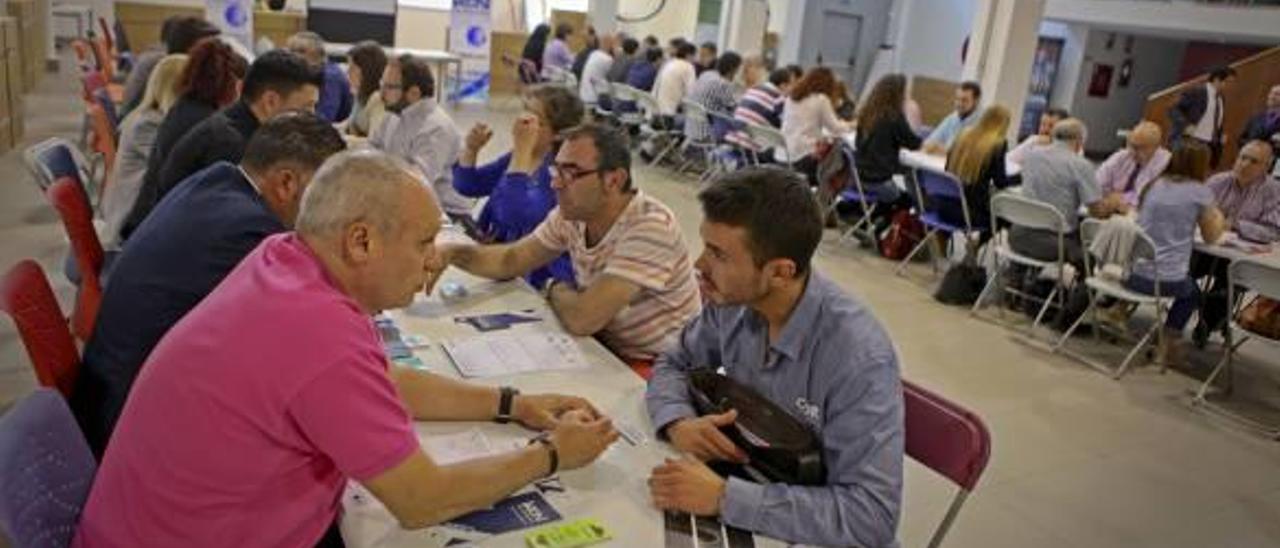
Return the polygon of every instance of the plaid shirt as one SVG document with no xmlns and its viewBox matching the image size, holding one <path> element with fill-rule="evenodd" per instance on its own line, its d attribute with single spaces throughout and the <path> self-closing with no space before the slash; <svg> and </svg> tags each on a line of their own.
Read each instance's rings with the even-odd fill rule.
<svg viewBox="0 0 1280 548">
<path fill-rule="evenodd" d="M 697 80 L 689 93 L 688 100 L 703 106 L 710 112 L 716 112 L 728 115 L 732 113 L 736 105 L 735 89 L 732 83 L 715 71 L 705 71 Z M 710 125 L 705 121 L 686 116 L 685 125 L 685 133 L 687 137 L 696 140 L 705 140 L 713 137 Z"/>
</svg>

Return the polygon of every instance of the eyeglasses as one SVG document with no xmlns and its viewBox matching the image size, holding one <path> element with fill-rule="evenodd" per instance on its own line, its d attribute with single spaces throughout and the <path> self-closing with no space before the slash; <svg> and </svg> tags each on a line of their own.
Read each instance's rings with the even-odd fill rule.
<svg viewBox="0 0 1280 548">
<path fill-rule="evenodd" d="M 571 164 L 553 164 L 550 169 L 553 178 L 561 180 L 567 183 L 573 182 L 588 176 L 600 173 L 603 169 L 584 170 Z"/>
</svg>

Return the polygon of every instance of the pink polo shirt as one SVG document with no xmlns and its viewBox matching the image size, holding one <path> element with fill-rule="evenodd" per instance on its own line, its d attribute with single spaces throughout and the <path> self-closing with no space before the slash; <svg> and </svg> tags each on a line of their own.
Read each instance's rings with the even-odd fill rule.
<svg viewBox="0 0 1280 548">
<path fill-rule="evenodd" d="M 103 459 L 73 546 L 183 546 L 313 546 L 338 515 L 341 491 L 348 477 L 362 482 L 383 473 L 419 449 L 411 419 L 387 373 L 387 362 L 371 319 L 336 287 L 307 245 L 292 232 L 269 237 L 237 266 L 220 285 L 165 336 L 142 367 Z"/>
</svg>

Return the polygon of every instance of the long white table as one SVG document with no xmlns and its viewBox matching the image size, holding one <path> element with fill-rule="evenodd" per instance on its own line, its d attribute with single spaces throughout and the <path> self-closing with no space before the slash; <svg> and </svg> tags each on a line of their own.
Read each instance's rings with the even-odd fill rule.
<svg viewBox="0 0 1280 548">
<path fill-rule="evenodd" d="M 1273 243 L 1269 246 L 1249 243 L 1249 247 L 1263 247 L 1267 249 L 1263 253 L 1248 249 L 1244 249 L 1237 245 L 1217 244 L 1210 244 L 1200 241 L 1198 234 L 1194 248 L 1196 252 L 1231 261 L 1246 258 L 1262 262 L 1280 269 L 1280 247 Z M 1222 241 L 1238 241 L 1233 234 L 1228 233 Z"/>
<path fill-rule="evenodd" d="M 940 173 L 945 172 L 946 158 L 942 156 L 932 155 L 921 151 L 905 149 L 899 150 L 899 161 L 905 166 L 917 169 L 925 169 Z M 1020 174 L 1022 168 L 1020 164 L 1006 160 L 1006 174 L 1012 176 Z"/>
<path fill-rule="evenodd" d="M 462 82 L 462 57 L 446 51 L 408 48 L 399 48 L 383 47 L 388 56 L 396 56 L 407 54 L 424 60 L 435 65 L 437 75 L 440 80 L 436 90 L 436 97 L 439 102 L 447 98 L 446 91 L 448 87 L 448 65 L 454 65 L 454 81 L 458 83 Z M 355 45 L 347 43 L 325 43 L 325 54 L 330 57 L 345 58 L 350 50 Z"/>
<path fill-rule="evenodd" d="M 616 423 L 628 425 L 646 435 L 636 446 L 621 438 L 596 462 L 580 470 L 559 473 L 560 480 L 569 491 L 565 501 L 552 501 L 566 521 L 587 518 L 597 519 L 612 532 L 615 546 L 663 546 L 665 530 L 662 513 L 652 505 L 646 481 L 652 468 L 674 454 L 667 444 L 656 440 L 643 401 L 645 386 L 643 380 L 593 338 L 582 337 L 575 339 L 590 364 L 589 369 L 538 373 L 474 380 L 487 385 L 511 385 L 526 393 L 555 392 L 584 396 Z M 527 310 L 532 309 L 543 321 L 513 326 L 510 330 L 562 329 L 542 298 L 522 280 L 490 283 L 450 268 L 441 282 L 458 282 L 466 288 L 467 295 L 452 299 L 441 298 L 438 284 L 435 296 L 420 299 L 407 309 L 392 313 L 404 334 L 426 336 L 432 345 L 415 353 L 430 371 L 456 378 L 460 376 L 438 344 L 444 339 L 478 334 L 471 326 L 454 322 L 454 316 Z M 402 530 L 386 509 L 360 488 L 352 486 L 343 497 L 344 513 L 341 524 L 345 542 L 352 548 L 438 546 L 442 540 L 440 528 L 411 531 Z M 478 429 L 498 445 L 531 437 L 533 433 L 516 426 L 485 423 L 416 423 L 419 438 Z M 481 545 L 501 547 L 524 547 L 526 529 L 487 539 Z M 757 547 L 784 546 L 778 542 L 756 537 Z"/>
</svg>

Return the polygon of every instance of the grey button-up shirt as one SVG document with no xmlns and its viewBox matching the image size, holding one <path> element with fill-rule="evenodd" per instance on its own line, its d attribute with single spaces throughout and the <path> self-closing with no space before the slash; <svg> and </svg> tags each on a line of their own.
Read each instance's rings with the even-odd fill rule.
<svg viewBox="0 0 1280 548">
<path fill-rule="evenodd" d="M 767 320 L 746 306 L 709 306 L 686 327 L 675 346 L 659 358 L 645 398 L 654 425 L 659 431 L 673 421 L 696 415 L 688 390 L 687 371 L 723 366 L 729 376 L 752 387 L 816 430 L 823 444 L 828 483 L 823 486 L 759 484 L 730 477 L 720 508 L 722 522 L 786 541 L 811 544 L 876 547 L 894 546 L 901 503 L 904 433 L 902 391 L 896 354 L 887 333 L 866 307 L 820 275 L 813 272 L 803 295 L 777 340 L 769 344 Z"/>
<path fill-rule="evenodd" d="M 418 168 L 429 183 L 444 211 L 451 214 L 468 214 L 475 202 L 457 192 L 452 183 L 452 166 L 458 161 L 462 138 L 452 119 L 442 110 L 433 98 L 423 98 L 398 114 L 388 113 L 369 139 L 370 145 L 389 154 L 398 156 Z"/>
<path fill-rule="evenodd" d="M 1055 143 L 1049 146 L 1033 150 L 1026 154 L 1022 164 L 1023 192 L 1026 197 L 1048 203 L 1058 210 L 1064 217 L 1069 231 L 1074 232 L 1078 225 L 1079 210 L 1082 205 L 1091 205 L 1102 199 L 1102 193 L 1097 181 L 1093 164 L 1063 144 Z"/>
</svg>

